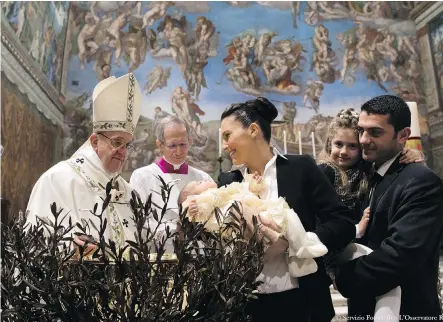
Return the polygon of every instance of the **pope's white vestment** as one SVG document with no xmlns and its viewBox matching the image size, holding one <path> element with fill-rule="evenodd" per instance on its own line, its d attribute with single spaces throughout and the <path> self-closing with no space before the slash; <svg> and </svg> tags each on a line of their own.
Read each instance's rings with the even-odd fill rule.
<svg viewBox="0 0 443 322">
<path fill-rule="evenodd" d="M 55 202 L 58 209 L 63 208 L 59 221 L 66 214 L 68 214 L 62 224 L 67 226 L 70 217 L 74 226 L 79 223 L 92 221 L 98 229 L 100 225 L 100 219 L 91 213 L 96 203 L 98 203 L 97 214 L 101 213 L 102 205 L 106 195 L 106 185 L 115 176 L 107 172 L 95 151 L 90 147 L 83 148 L 70 159 L 60 162 L 51 168 L 40 177 L 32 191 L 27 209 L 28 213 L 27 222 L 36 225 L 36 216 L 49 218 L 54 222 L 54 217 L 50 209 L 50 205 Z M 135 225 L 132 219 L 133 215 L 129 203 L 132 191 L 128 183 L 118 176 L 118 189 L 111 190 L 112 197 L 108 207 L 103 214 L 103 220 L 107 217 L 107 227 L 105 233 L 106 241 L 109 238 L 115 242 L 117 246 L 124 246 L 125 239 L 134 240 Z M 98 239 L 98 233 L 89 223 L 91 235 Z M 79 228 L 75 227 L 71 232 L 80 232 Z"/>
</svg>

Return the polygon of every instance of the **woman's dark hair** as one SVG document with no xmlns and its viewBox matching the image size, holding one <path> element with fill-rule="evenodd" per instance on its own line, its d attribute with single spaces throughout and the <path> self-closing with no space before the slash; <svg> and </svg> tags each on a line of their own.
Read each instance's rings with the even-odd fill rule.
<svg viewBox="0 0 443 322">
<path fill-rule="evenodd" d="M 273 120 L 277 117 L 278 111 L 274 105 L 267 99 L 263 97 L 259 97 L 253 100 L 249 100 L 243 103 L 233 104 L 224 111 L 221 116 L 221 120 L 222 120 L 232 115 L 238 121 L 242 124 L 244 128 L 248 128 L 252 123 L 257 123 L 263 133 L 264 138 L 269 144 L 271 137 L 271 124 Z"/>
</svg>

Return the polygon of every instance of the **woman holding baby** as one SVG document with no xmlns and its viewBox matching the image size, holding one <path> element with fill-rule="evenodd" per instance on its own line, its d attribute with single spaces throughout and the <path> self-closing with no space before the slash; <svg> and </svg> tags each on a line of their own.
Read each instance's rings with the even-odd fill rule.
<svg viewBox="0 0 443 322">
<path fill-rule="evenodd" d="M 247 175 L 256 173 L 263 178 L 264 187 L 259 194 L 259 198 L 276 201 L 282 196 L 299 218 L 306 231 L 313 232 L 312 236 L 319 239 L 330 251 L 343 248 L 356 236 L 356 228 L 351 220 L 352 216 L 347 207 L 343 204 L 327 178 L 317 166 L 313 159 L 306 155 L 293 155 L 283 156 L 270 148 L 271 123 L 279 113 L 274 105 L 265 98 L 260 98 L 238 104 L 233 104 L 224 111 L 221 117 L 221 125 L 224 150 L 229 152 L 234 165 L 244 165 L 238 170 L 222 173 L 219 178 L 219 185 L 223 186 L 236 182 L 242 182 Z M 282 251 L 266 259 L 263 270 L 258 279 L 263 282 L 258 289 L 258 299 L 251 302 L 247 312 L 252 315 L 254 321 L 286 321 L 317 322 L 330 321 L 335 316 L 329 289 L 329 281 L 323 265 L 319 263 L 317 272 L 300 278 L 292 277 L 288 268 L 287 253 L 282 247 Z"/>
</svg>

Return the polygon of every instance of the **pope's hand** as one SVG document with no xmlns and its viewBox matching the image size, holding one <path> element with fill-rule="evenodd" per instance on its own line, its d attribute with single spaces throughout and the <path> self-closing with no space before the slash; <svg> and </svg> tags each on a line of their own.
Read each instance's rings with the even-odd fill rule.
<svg viewBox="0 0 443 322">
<path fill-rule="evenodd" d="M 83 257 L 90 256 L 98 249 L 98 247 L 95 243 L 94 239 L 90 236 L 84 235 L 74 235 L 73 242 L 74 240 L 74 246 L 76 251 L 75 255 L 76 259 L 80 259 L 80 251 L 79 246 L 84 247 L 83 256 Z M 86 242 L 88 242 L 87 246 L 85 247 Z"/>
</svg>

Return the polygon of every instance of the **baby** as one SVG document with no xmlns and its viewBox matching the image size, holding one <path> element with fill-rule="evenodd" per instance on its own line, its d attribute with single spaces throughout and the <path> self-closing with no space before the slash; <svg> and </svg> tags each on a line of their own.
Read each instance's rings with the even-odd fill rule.
<svg viewBox="0 0 443 322">
<path fill-rule="evenodd" d="M 281 237 L 287 240 L 288 246 L 288 266 L 291 276 L 299 277 L 314 273 L 318 269 L 314 258 L 321 257 L 327 253 L 327 247 L 320 242 L 315 234 L 306 232 L 295 212 L 290 208 L 284 199 L 280 198 L 276 201 L 259 199 L 258 194 L 263 187 L 262 179 L 257 175 L 247 175 L 245 182 L 239 183 L 235 182 L 219 189 L 214 182 L 194 181 L 187 184 L 180 193 L 178 202 L 188 209 L 187 217 L 193 222 L 205 222 L 205 228 L 211 231 L 216 231 L 221 228 L 215 216 L 215 209 L 219 208 L 226 221 L 230 218 L 228 214 L 235 201 L 239 204 L 248 227 L 249 231 L 253 231 L 252 217 L 256 214 L 259 224 L 259 231 L 272 246 Z"/>
</svg>

